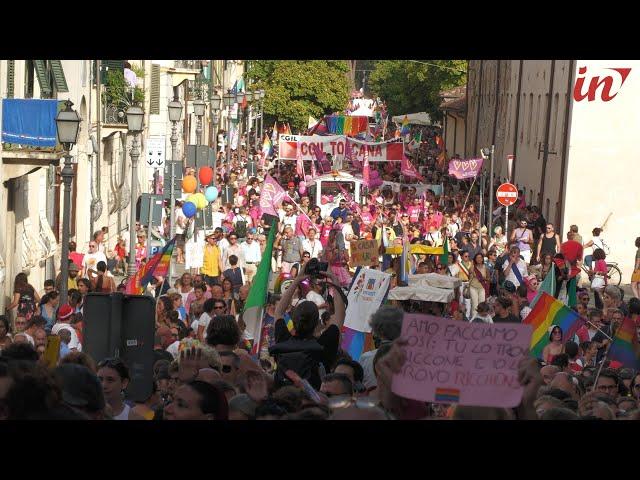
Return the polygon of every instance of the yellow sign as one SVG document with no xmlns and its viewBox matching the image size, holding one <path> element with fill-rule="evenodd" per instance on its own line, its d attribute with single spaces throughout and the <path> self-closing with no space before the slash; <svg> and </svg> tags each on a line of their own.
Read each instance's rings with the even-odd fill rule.
<svg viewBox="0 0 640 480">
<path fill-rule="evenodd" d="M 43 358 L 47 366 L 52 369 L 57 367 L 58 362 L 59 358 L 60 348 L 60 337 L 56 335 L 48 335 L 47 337 L 45 349 Z"/>
<path fill-rule="evenodd" d="M 412 244 L 409 248 L 409 254 L 430 255 L 441 255 L 445 252 L 443 246 L 437 247 L 428 246 L 420 244 Z M 384 253 L 388 254 L 401 255 L 403 250 L 402 246 L 395 246 L 393 247 L 387 247 Z"/>
</svg>

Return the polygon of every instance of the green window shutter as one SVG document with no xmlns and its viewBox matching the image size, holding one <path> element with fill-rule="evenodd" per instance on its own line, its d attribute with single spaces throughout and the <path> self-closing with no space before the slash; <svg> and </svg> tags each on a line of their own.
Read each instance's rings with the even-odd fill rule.
<svg viewBox="0 0 640 480">
<path fill-rule="evenodd" d="M 62 64 L 60 60 L 50 60 L 51 69 L 57 92 L 69 92 Z"/>
<path fill-rule="evenodd" d="M 160 114 L 160 65 L 152 64 L 151 69 L 150 94 L 150 114 Z"/>
<path fill-rule="evenodd" d="M 15 60 L 7 60 L 7 98 L 14 98 L 15 76 Z"/>
<path fill-rule="evenodd" d="M 34 65 L 37 78 L 40 86 L 41 92 L 43 95 L 47 96 L 51 95 L 52 91 L 51 85 L 49 83 L 47 72 L 46 64 L 46 60 L 33 60 Z"/>
</svg>

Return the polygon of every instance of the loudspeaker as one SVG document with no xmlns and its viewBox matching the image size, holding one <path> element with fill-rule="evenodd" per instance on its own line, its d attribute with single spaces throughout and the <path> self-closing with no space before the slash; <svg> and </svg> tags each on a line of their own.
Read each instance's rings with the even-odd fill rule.
<svg viewBox="0 0 640 480">
<path fill-rule="evenodd" d="M 97 363 L 106 358 L 116 357 L 122 359 L 129 368 L 131 378 L 126 391 L 127 398 L 136 401 L 145 401 L 152 394 L 153 378 L 155 319 L 155 304 L 153 299 L 147 296 L 127 295 L 120 293 L 106 294 L 90 293 L 85 297 L 84 308 L 84 336 L 83 351 L 92 357 Z"/>
<path fill-rule="evenodd" d="M 122 317 L 121 335 L 123 347 L 122 352 L 122 358 L 129 368 L 131 379 L 126 391 L 127 398 L 136 401 L 145 401 L 151 396 L 153 387 L 154 342 L 155 328 L 155 306 L 154 301 L 151 297 L 145 296 L 132 295 L 125 297 L 122 306 Z"/>
</svg>

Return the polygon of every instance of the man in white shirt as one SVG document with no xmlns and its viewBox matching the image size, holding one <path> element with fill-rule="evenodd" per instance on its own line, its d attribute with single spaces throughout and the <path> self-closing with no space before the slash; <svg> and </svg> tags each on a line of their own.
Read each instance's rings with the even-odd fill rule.
<svg viewBox="0 0 640 480">
<path fill-rule="evenodd" d="M 53 335 L 57 335 L 62 330 L 67 331 L 69 336 L 68 348 L 72 351 L 76 350 L 79 351 L 83 351 L 77 334 L 73 326 L 69 322 L 73 314 L 73 309 L 67 304 L 60 306 L 57 315 L 58 323 L 54 324 L 51 333 Z"/>
<path fill-rule="evenodd" d="M 226 217 L 226 215 L 218 209 L 218 210 L 213 212 L 212 215 L 212 225 L 214 229 L 221 228 L 222 226 L 222 222 Z"/>
<path fill-rule="evenodd" d="M 292 204 L 287 204 L 284 208 L 284 215 L 281 216 L 281 220 L 282 226 L 290 226 L 295 232 L 296 223 L 297 219 L 297 215 L 294 214 L 294 208 Z"/>
<path fill-rule="evenodd" d="M 98 262 L 103 261 L 106 263 L 108 262 L 104 253 L 97 250 L 98 245 L 96 241 L 93 240 L 89 242 L 89 252 L 84 255 L 82 269 L 84 273 L 84 277 L 88 279 L 88 269 L 97 270 L 97 266 Z"/>
<path fill-rule="evenodd" d="M 520 256 L 520 249 L 517 247 L 512 247 L 509 251 L 509 258 L 503 263 L 503 269 L 505 276 L 505 280 L 510 281 L 517 287 L 524 283 L 524 279 L 528 274 L 527 264 L 525 262 Z M 515 266 L 519 274 L 518 276 L 514 271 L 513 266 Z"/>
<path fill-rule="evenodd" d="M 312 227 L 307 230 L 307 237 L 302 241 L 302 245 L 303 251 L 309 252 L 311 258 L 319 258 L 322 252 L 322 245 L 320 241 L 316 238 L 317 234 L 317 230 Z"/>
<path fill-rule="evenodd" d="M 238 267 L 243 268 L 245 267 L 245 262 L 244 255 L 242 249 L 238 243 L 238 236 L 232 232 L 228 236 L 229 245 L 222 253 L 223 268 L 222 269 L 223 271 L 231 268 L 229 257 L 234 254 L 238 259 Z"/>
<path fill-rule="evenodd" d="M 245 263 L 245 274 L 247 282 L 251 282 L 257 271 L 258 266 L 261 260 L 260 244 L 254 240 L 255 234 L 252 228 L 247 234 L 246 241 L 241 244 L 241 248 Z"/>
<path fill-rule="evenodd" d="M 318 308 L 320 319 L 323 313 L 327 311 L 328 304 L 324 298 L 321 294 L 323 286 L 312 280 L 310 290 L 306 296 L 306 300 L 315 303 Z"/>
</svg>

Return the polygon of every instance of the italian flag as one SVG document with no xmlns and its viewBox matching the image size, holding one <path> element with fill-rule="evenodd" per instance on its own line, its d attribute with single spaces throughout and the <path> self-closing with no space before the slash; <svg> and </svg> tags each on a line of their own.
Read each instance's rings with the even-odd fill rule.
<svg viewBox="0 0 640 480">
<path fill-rule="evenodd" d="M 267 297 L 273 245 L 275 235 L 276 227 L 274 224 L 270 229 L 265 249 L 259 266 L 256 274 L 253 280 L 242 315 L 245 323 L 248 336 L 254 340 L 251 354 L 256 355 L 259 353 L 261 336 L 263 312 Z"/>
</svg>

